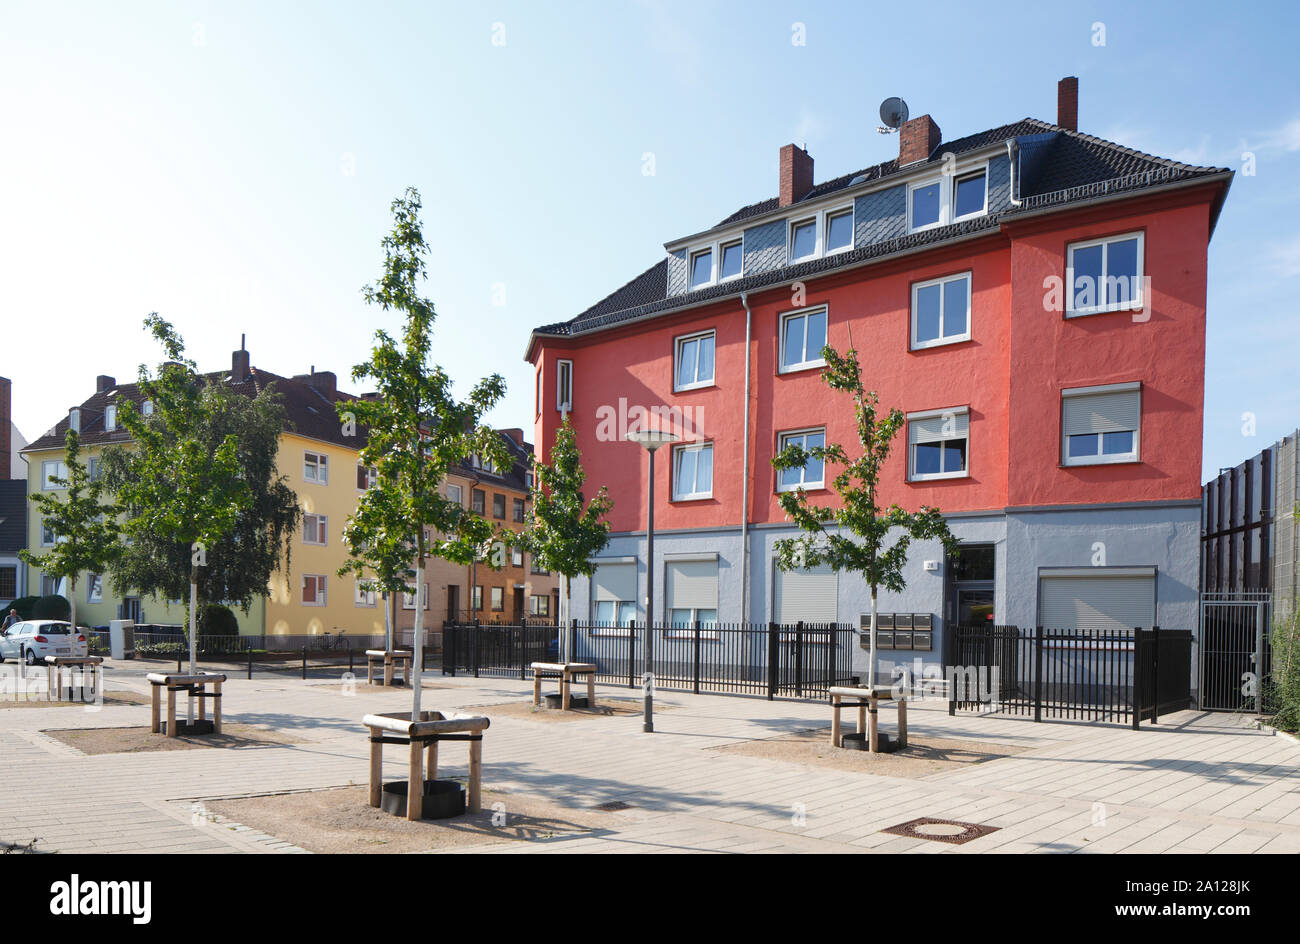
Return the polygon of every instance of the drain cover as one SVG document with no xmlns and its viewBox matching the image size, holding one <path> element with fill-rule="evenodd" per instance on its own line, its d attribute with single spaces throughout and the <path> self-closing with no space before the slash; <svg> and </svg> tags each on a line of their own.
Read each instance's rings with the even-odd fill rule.
<svg viewBox="0 0 1300 944">
<path fill-rule="evenodd" d="M 1000 828 L 978 824 L 924 817 L 880 830 L 885 833 L 955 844 L 961 844 L 996 831 Z"/>
<path fill-rule="evenodd" d="M 594 809 L 607 812 L 627 810 L 631 808 L 631 805 L 621 800 L 613 800 L 597 804 Z"/>
</svg>

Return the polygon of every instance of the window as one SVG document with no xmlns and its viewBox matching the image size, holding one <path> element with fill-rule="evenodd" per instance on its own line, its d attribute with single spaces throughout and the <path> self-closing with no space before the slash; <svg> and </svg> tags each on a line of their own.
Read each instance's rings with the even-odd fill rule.
<svg viewBox="0 0 1300 944">
<path fill-rule="evenodd" d="M 534 486 L 534 473 L 528 470 L 525 474 L 525 486 L 531 491 Z"/>
<path fill-rule="evenodd" d="M 320 484 L 328 484 L 328 456 L 319 453 L 305 452 L 304 457 L 303 477 L 305 482 L 314 482 Z"/>
<path fill-rule="evenodd" d="M 853 225 L 854 217 L 852 207 L 847 210 L 834 212 L 827 215 L 826 233 L 826 252 L 831 253 L 851 249 L 853 245 Z"/>
<path fill-rule="evenodd" d="M 816 217 L 791 223 L 789 257 L 792 262 L 811 257 L 817 254 L 817 222 Z"/>
<path fill-rule="evenodd" d="M 789 313 L 781 317 L 780 357 L 781 373 L 826 365 L 820 353 L 826 344 L 827 308 L 822 308 Z"/>
<path fill-rule="evenodd" d="M 515 498 L 512 500 L 513 516 L 514 523 L 522 523 L 525 521 L 525 500 L 521 498 Z"/>
<path fill-rule="evenodd" d="M 302 575 L 302 605 L 307 606 L 325 606 L 327 602 L 327 579 L 325 575 Z"/>
<path fill-rule="evenodd" d="M 485 515 L 485 504 L 486 498 L 485 491 L 480 489 L 472 489 L 472 511 L 479 515 Z"/>
<path fill-rule="evenodd" d="M 676 339 L 674 391 L 682 391 L 712 385 L 714 381 L 715 332 L 710 332 Z"/>
<path fill-rule="evenodd" d="M 567 412 L 572 410 L 573 395 L 572 384 L 572 374 L 573 368 L 571 360 L 558 360 L 557 365 L 557 398 L 556 409 L 561 412 Z"/>
<path fill-rule="evenodd" d="M 42 521 L 41 530 L 41 547 L 53 547 L 58 541 L 58 537 L 54 530 L 47 524 Z"/>
<path fill-rule="evenodd" d="M 549 576 L 550 572 L 540 567 L 536 560 L 535 556 L 531 561 L 530 572 L 535 575 L 544 576 Z"/>
<path fill-rule="evenodd" d="M 152 416 L 154 412 L 154 402 L 150 399 L 146 399 L 142 405 L 142 415 L 146 417 Z"/>
<path fill-rule="evenodd" d="M 483 589 L 482 585 L 477 585 L 473 588 L 472 601 L 472 609 L 477 610 L 481 610 L 483 607 Z"/>
<path fill-rule="evenodd" d="M 638 566 L 633 558 L 622 558 L 598 563 L 595 572 L 591 577 L 592 617 L 595 622 L 603 625 L 603 629 L 593 631 L 598 634 L 626 635 L 628 630 L 614 627 L 629 627 L 635 622 L 637 615 L 636 602 L 638 579 Z"/>
<path fill-rule="evenodd" d="M 718 575 L 719 567 L 716 555 L 709 554 L 696 557 L 670 559 L 665 562 L 665 608 L 670 626 L 679 629 L 691 629 L 697 621 L 712 631 L 717 621 L 718 587 Z M 709 632 L 710 638 L 716 634 Z"/>
<path fill-rule="evenodd" d="M 16 566 L 4 566 L 0 568 L 0 600 L 11 601 L 17 597 L 17 570 Z"/>
<path fill-rule="evenodd" d="M 102 474 L 102 462 L 100 457 L 91 457 L 87 463 L 87 470 L 88 476 L 91 481 L 98 481 Z"/>
<path fill-rule="evenodd" d="M 117 423 L 117 405 L 110 404 L 105 407 L 105 431 L 112 431 L 116 429 Z"/>
<path fill-rule="evenodd" d="M 376 592 L 373 588 L 367 589 L 363 588 L 361 579 L 355 582 L 354 601 L 354 605 L 358 607 L 372 607 L 376 606 Z"/>
<path fill-rule="evenodd" d="M 1114 311 L 1140 309 L 1143 305 L 1143 262 L 1144 258 L 1143 233 L 1126 235 L 1070 244 L 1067 255 L 1067 317 Z"/>
<path fill-rule="evenodd" d="M 328 542 L 328 516 L 313 514 L 305 514 L 303 521 L 303 540 L 305 544 L 319 546 L 326 546 Z"/>
<path fill-rule="evenodd" d="M 673 453 L 673 501 L 703 499 L 712 497 L 713 465 L 713 443 L 674 446 Z"/>
<path fill-rule="evenodd" d="M 535 412 L 539 418 L 542 410 L 543 396 L 543 376 L 540 364 L 536 371 L 536 391 Z"/>
<path fill-rule="evenodd" d="M 87 574 L 87 593 L 86 602 L 91 604 L 103 602 L 103 577 L 99 574 Z"/>
<path fill-rule="evenodd" d="M 824 487 L 824 463 L 820 458 L 810 457 L 803 467 L 790 469 L 783 469 L 778 472 L 778 491 L 790 491 L 799 488 L 810 489 Z M 779 452 L 792 445 L 798 446 L 807 451 L 825 445 L 825 429 L 818 429 L 781 434 L 779 438 Z"/>
<path fill-rule="evenodd" d="M 511 564 L 515 567 L 524 567 L 524 555 L 522 550 L 518 547 L 511 547 Z"/>
<path fill-rule="evenodd" d="M 957 275 L 914 284 L 912 292 L 912 337 L 911 346 L 913 350 L 942 345 L 970 339 L 971 273 Z"/>
<path fill-rule="evenodd" d="M 635 622 L 636 612 L 635 602 L 630 601 L 597 600 L 595 604 L 595 622 L 614 627 L 629 627 Z"/>
<path fill-rule="evenodd" d="M 402 608 L 408 610 L 415 610 L 415 602 L 414 595 L 404 592 L 402 595 Z M 428 589 L 428 583 L 422 585 L 423 608 L 426 612 L 429 608 Z"/>
<path fill-rule="evenodd" d="M 504 611 L 504 587 L 495 586 L 490 588 L 491 609 L 494 611 Z"/>
<path fill-rule="evenodd" d="M 719 280 L 724 281 L 742 276 L 743 269 L 743 242 L 739 239 L 721 246 L 721 270 Z"/>
<path fill-rule="evenodd" d="M 907 198 L 908 232 L 915 232 L 965 219 L 983 215 L 987 212 L 987 164 L 975 168 L 968 168 L 955 174 L 928 178 L 909 185 Z"/>
<path fill-rule="evenodd" d="M 55 484 L 54 479 L 67 480 L 67 470 L 65 462 L 57 460 L 42 461 L 42 490 L 56 490 L 65 486 Z"/>
<path fill-rule="evenodd" d="M 713 281 L 712 264 L 712 249 L 707 249 L 698 252 L 692 253 L 690 257 L 690 285 L 691 289 L 708 285 Z"/>
<path fill-rule="evenodd" d="M 494 493 L 493 498 L 493 517 L 497 519 L 505 519 L 506 506 L 505 502 L 506 496 L 498 493 Z"/>
<path fill-rule="evenodd" d="M 363 491 L 368 489 L 378 483 L 377 468 L 357 465 L 357 489 Z"/>
<path fill-rule="evenodd" d="M 535 594 L 530 597 L 530 614 L 534 616 L 545 617 L 549 617 L 550 613 L 550 599 L 549 595 L 543 595 Z"/>
<path fill-rule="evenodd" d="M 1139 461 L 1141 390 L 1139 383 L 1127 383 L 1062 391 L 1062 456 L 1064 465 L 1075 466 Z"/>
<path fill-rule="evenodd" d="M 909 481 L 916 481 L 959 477 L 967 475 L 967 458 L 969 434 L 969 410 L 965 407 L 908 414 L 909 469 L 908 474 Z"/>
<path fill-rule="evenodd" d="M 463 497 L 462 496 L 462 489 L 461 485 L 448 483 L 446 486 L 446 498 L 451 502 L 458 506 L 462 506 Z"/>
</svg>

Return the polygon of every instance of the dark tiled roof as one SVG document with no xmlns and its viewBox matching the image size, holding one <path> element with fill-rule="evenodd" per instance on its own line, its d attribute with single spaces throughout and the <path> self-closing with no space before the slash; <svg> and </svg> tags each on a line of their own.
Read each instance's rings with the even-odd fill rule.
<svg viewBox="0 0 1300 944">
<path fill-rule="evenodd" d="M 20 549 L 26 547 L 27 496 L 27 481 L 23 479 L 0 480 L 0 554 L 13 555 Z"/>
<path fill-rule="evenodd" d="M 285 413 L 285 431 L 359 450 L 365 443 L 364 430 L 356 436 L 345 437 L 334 403 L 354 401 L 358 397 L 335 390 L 332 397 L 312 383 L 308 374 L 287 378 L 254 367 L 243 382 L 232 383 L 229 371 L 204 374 L 205 382 L 224 384 L 234 392 L 251 397 L 268 388 L 279 394 Z M 138 410 L 144 398 L 137 383 L 117 385 L 94 394 L 81 404 L 80 441 L 84 446 L 127 442 L 130 436 L 120 427 L 111 431 L 105 430 L 105 407 L 130 400 Z M 28 445 L 25 450 L 62 448 L 70 421 L 65 414 L 54 428 Z M 320 371 L 315 376 L 322 384 L 329 375 Z"/>
<path fill-rule="evenodd" d="M 1036 148 L 1032 174 L 1017 182 L 1017 193 L 1024 206 L 1007 208 L 1002 213 L 872 244 L 841 254 L 764 272 L 751 277 L 668 296 L 666 258 L 572 319 L 536 328 L 534 333 L 555 336 L 572 335 L 678 308 L 817 274 L 987 230 L 995 231 L 1001 221 L 1026 212 L 1102 195 L 1134 191 L 1159 184 L 1231 172 L 1226 168 L 1200 167 L 1158 157 L 1035 119 L 1026 119 L 948 142 L 941 142 L 929 159 L 900 169 L 896 159 L 821 183 L 798 203 L 809 202 L 860 183 L 898 176 L 901 181 L 942 161 L 944 153 L 962 154 L 1017 138 L 1032 138 Z M 725 228 L 779 209 L 777 196 L 737 210 L 717 225 Z"/>
<path fill-rule="evenodd" d="M 495 473 L 484 467 L 476 468 L 468 461 L 461 463 L 461 474 L 478 479 L 482 483 L 520 491 L 529 491 L 525 474 L 531 470 L 534 451 L 532 444 L 526 442 L 518 443 L 505 430 L 497 430 L 498 435 L 506 446 L 508 453 L 514 460 L 509 471 L 502 473 Z"/>
</svg>

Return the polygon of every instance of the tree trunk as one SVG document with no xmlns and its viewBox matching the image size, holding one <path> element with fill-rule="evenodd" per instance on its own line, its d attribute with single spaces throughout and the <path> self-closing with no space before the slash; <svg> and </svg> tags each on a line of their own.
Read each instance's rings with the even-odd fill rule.
<svg viewBox="0 0 1300 944">
<path fill-rule="evenodd" d="M 76 607 L 76 574 L 70 578 L 69 585 L 69 590 L 70 616 L 73 635 L 75 637 L 77 630 Z"/>
<path fill-rule="evenodd" d="M 869 654 L 868 687 L 872 688 L 876 685 L 877 666 L 877 589 L 874 585 L 871 590 L 871 614 L 869 636 Z"/>
<path fill-rule="evenodd" d="M 569 602 L 571 591 L 571 578 L 566 575 L 561 586 L 561 594 L 557 616 L 559 621 L 561 645 L 564 647 L 559 655 L 559 661 L 564 662 L 571 647 L 568 636 L 571 631 L 568 618 Z"/>
<path fill-rule="evenodd" d="M 392 607 L 394 596 L 391 592 L 387 592 L 383 595 L 385 616 L 385 652 L 389 654 L 393 653 L 393 620 Z"/>
<path fill-rule="evenodd" d="M 412 680 L 412 721 L 419 721 L 421 706 L 423 659 L 423 610 L 425 603 L 423 587 L 424 583 L 425 563 L 422 550 L 417 562 L 415 593 L 415 609 L 413 639 Z"/>
</svg>

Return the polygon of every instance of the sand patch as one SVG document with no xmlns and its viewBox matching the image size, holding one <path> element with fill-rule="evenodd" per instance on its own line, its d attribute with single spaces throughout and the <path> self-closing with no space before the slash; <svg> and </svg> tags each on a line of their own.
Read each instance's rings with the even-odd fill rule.
<svg viewBox="0 0 1300 944">
<path fill-rule="evenodd" d="M 10 698 L 0 698 L 0 710 L 16 708 L 66 707 L 86 707 L 94 705 L 112 706 L 137 705 L 149 704 L 149 697 L 128 691 L 112 691 L 105 694 L 102 701 L 56 701 L 46 700 L 44 692 Z"/>
<path fill-rule="evenodd" d="M 255 726 L 236 723 L 224 723 L 222 734 L 183 736 L 172 738 L 150 732 L 149 726 L 133 727 L 110 727 L 79 729 L 51 729 L 41 732 L 89 755 L 217 748 L 230 748 L 237 749 L 263 746 L 305 743 L 307 739 Z"/>
<path fill-rule="evenodd" d="M 529 695 L 528 700 L 490 705 L 477 705 L 458 710 L 464 712 L 485 716 L 489 718 L 504 717 L 547 723 L 566 722 L 603 717 L 630 717 L 643 715 L 643 702 L 639 699 L 604 697 L 597 696 L 596 708 L 576 708 L 567 711 L 534 706 Z M 676 706 L 666 704 L 656 699 L 654 709 L 656 713 L 671 710 Z"/>
</svg>

